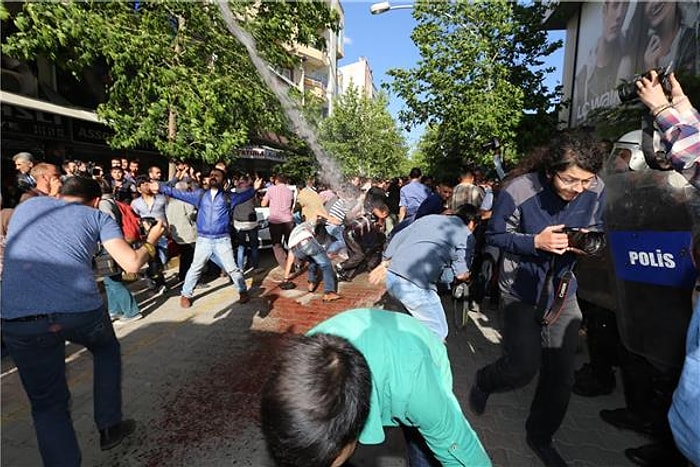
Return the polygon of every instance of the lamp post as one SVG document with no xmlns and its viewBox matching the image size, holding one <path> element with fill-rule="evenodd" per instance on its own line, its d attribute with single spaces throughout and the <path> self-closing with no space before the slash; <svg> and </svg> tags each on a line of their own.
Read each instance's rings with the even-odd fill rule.
<svg viewBox="0 0 700 467">
<path fill-rule="evenodd" d="M 374 15 L 382 14 L 388 11 L 394 10 L 407 9 L 413 9 L 415 5 L 411 4 L 407 4 L 393 5 L 388 1 L 384 1 L 382 2 L 375 3 L 370 6 L 370 13 Z"/>
</svg>

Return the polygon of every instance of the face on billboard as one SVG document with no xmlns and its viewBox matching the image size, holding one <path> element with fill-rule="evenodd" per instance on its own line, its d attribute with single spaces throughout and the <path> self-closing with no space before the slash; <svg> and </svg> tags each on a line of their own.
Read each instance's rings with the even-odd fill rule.
<svg viewBox="0 0 700 467">
<path fill-rule="evenodd" d="M 643 2 L 609 1 L 603 3 L 586 1 L 582 4 L 577 48 L 576 67 L 573 87 L 571 125 L 578 126 L 584 123 L 597 124 L 589 119 L 592 111 L 620 106 L 617 88 L 621 83 L 654 68 L 671 65 L 677 76 L 684 74 L 697 75 L 700 68 L 698 61 L 699 44 L 697 25 L 700 8 L 700 0 L 685 2 L 655 1 Z"/>
<path fill-rule="evenodd" d="M 624 1 L 618 1 L 614 2 L 610 1 L 603 4 L 603 37 L 606 42 L 612 42 L 618 39 L 622 32 L 622 27 L 629 7 L 629 3 Z"/>
</svg>

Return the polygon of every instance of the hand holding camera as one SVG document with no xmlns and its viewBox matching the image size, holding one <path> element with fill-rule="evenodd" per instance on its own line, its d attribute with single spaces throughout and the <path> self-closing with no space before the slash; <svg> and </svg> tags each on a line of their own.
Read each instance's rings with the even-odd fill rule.
<svg viewBox="0 0 700 467">
<path fill-rule="evenodd" d="M 146 237 L 146 241 L 152 245 L 156 244 L 165 231 L 165 228 L 162 221 L 149 217 L 144 217 L 140 220 L 142 221 L 142 226 L 145 232 Z"/>
<path fill-rule="evenodd" d="M 534 240 L 535 244 L 535 248 L 541 250 L 561 255 L 567 252 L 569 245 L 568 236 L 563 230 L 566 226 L 562 224 L 560 225 L 548 226 L 535 236 Z"/>
<path fill-rule="evenodd" d="M 637 85 L 638 89 L 638 93 L 641 101 L 654 112 L 654 109 L 668 105 L 672 105 L 681 113 L 691 109 L 691 105 L 680 84 L 673 73 L 664 77 L 665 86 L 659 82 L 659 76 L 654 69 L 652 70 L 649 77 L 643 77 Z"/>
</svg>

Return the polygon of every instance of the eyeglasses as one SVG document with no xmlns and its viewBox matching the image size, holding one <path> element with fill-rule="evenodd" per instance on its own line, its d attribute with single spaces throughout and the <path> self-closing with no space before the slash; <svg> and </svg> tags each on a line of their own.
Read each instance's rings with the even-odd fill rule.
<svg viewBox="0 0 700 467">
<path fill-rule="evenodd" d="M 590 178 L 586 179 L 579 179 L 567 177 L 562 177 L 559 172 L 555 174 L 555 175 L 565 187 L 571 187 L 581 184 L 582 188 L 586 190 L 594 188 L 598 185 L 599 181 L 596 175 Z"/>
</svg>

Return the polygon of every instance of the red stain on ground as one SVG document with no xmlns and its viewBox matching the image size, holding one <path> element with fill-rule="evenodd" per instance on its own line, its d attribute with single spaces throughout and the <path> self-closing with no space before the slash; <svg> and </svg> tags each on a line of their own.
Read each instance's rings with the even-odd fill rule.
<svg viewBox="0 0 700 467">
<path fill-rule="evenodd" d="M 344 298 L 330 303 L 322 302 L 322 291 L 317 291 L 313 297 L 285 297 L 275 282 L 268 278 L 264 280 L 261 289 L 267 291 L 259 298 L 268 303 L 268 310 L 264 321 L 274 324 L 265 327 L 265 332 L 250 331 L 244 335 L 245 343 L 237 342 L 236 348 L 246 348 L 244 353 L 236 355 L 213 355 L 210 367 L 197 370 L 178 386 L 154 413 L 158 414 L 142 443 L 154 447 L 139 455 L 140 465 L 151 467 L 170 465 L 183 465 L 184 457 L 209 445 L 230 444 L 247 429 L 259 426 L 259 405 L 262 389 L 284 340 L 283 333 L 303 333 L 322 321 L 340 312 L 353 308 L 370 307 L 380 302 L 385 292 L 385 288 L 370 285 L 363 274 L 350 283 L 342 283 L 338 291 Z M 305 276 L 298 276 L 295 281 L 299 290 L 306 290 Z"/>
</svg>

